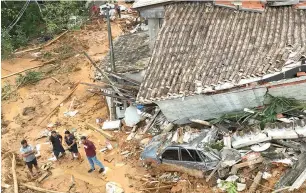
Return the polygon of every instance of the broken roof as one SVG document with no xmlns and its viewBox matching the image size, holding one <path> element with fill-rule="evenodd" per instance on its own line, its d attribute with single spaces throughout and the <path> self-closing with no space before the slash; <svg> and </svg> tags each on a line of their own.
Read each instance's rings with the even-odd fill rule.
<svg viewBox="0 0 306 193">
<path fill-rule="evenodd" d="M 238 85 L 241 81 L 253 78 L 260 78 L 267 74 L 280 71 L 289 64 L 293 64 L 300 60 L 301 56 L 306 54 L 306 10 L 298 10 L 292 7 L 266 7 L 263 13 L 240 11 L 236 11 L 231 9 L 212 6 L 206 3 L 177 3 L 166 6 L 165 10 L 165 22 L 160 30 L 146 74 L 137 97 L 138 102 L 143 103 L 150 103 L 155 100 L 162 100 L 209 92 L 223 85 Z"/>
<path fill-rule="evenodd" d="M 116 67 L 116 72 L 120 73 L 131 72 L 142 70 L 146 67 L 149 61 L 151 55 L 151 51 L 149 47 L 149 36 L 146 31 L 145 32 L 141 32 L 119 36 L 113 43 L 115 63 Z M 103 59 L 101 63 L 103 68 L 110 66 L 110 58 L 108 53 Z"/>
</svg>

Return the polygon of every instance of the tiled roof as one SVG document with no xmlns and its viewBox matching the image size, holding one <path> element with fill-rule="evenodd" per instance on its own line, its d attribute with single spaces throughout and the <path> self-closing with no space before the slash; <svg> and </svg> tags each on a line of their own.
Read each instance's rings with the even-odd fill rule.
<svg viewBox="0 0 306 193">
<path fill-rule="evenodd" d="M 149 46 L 149 36 L 146 31 L 144 32 L 140 32 L 131 34 L 127 34 L 120 36 L 113 42 L 114 54 L 116 69 L 116 73 L 123 73 L 127 72 L 143 70 L 147 65 L 150 59 L 152 53 Z M 110 68 L 110 61 L 109 52 L 103 59 L 101 63 L 101 69 L 106 68 Z"/>
<path fill-rule="evenodd" d="M 163 3 L 168 3 L 177 1 L 178 2 L 181 0 L 136 0 L 132 7 L 135 8 L 140 8 L 148 6 L 155 5 Z"/>
<path fill-rule="evenodd" d="M 300 60 L 301 56 L 306 54 L 306 11 L 296 9 L 291 6 L 281 7 L 266 7 L 262 13 L 239 11 L 226 8 L 212 6 L 206 3 L 177 3 L 166 6 L 165 17 L 165 22 L 160 31 L 143 81 L 137 99 L 139 103 L 149 103 L 155 100 L 160 100 L 196 94 L 205 93 L 207 88 L 213 88 L 217 86 L 230 83 L 236 85 L 240 80 L 255 77 L 262 77 L 263 75 L 279 71 L 285 66 Z"/>
</svg>

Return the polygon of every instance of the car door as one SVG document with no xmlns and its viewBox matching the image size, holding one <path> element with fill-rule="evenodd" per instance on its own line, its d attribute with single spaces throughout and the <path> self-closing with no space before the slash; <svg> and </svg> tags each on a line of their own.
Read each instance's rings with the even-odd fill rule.
<svg viewBox="0 0 306 193">
<path fill-rule="evenodd" d="M 218 164 L 219 163 L 219 159 L 212 154 L 211 154 L 208 152 L 203 153 L 202 151 L 198 151 L 198 152 L 200 156 L 204 161 L 206 166 L 206 170 L 208 170 L 206 171 L 214 169 Z"/>
<path fill-rule="evenodd" d="M 199 170 L 205 171 L 206 169 L 206 164 L 203 159 L 199 155 L 197 150 L 189 148 L 183 148 L 181 147 L 180 149 L 181 161 L 179 164 L 187 168 Z"/>
<path fill-rule="evenodd" d="M 179 148 L 177 147 L 169 147 L 165 149 L 165 150 L 161 155 L 162 163 L 173 164 L 178 165 L 180 161 L 179 154 Z"/>
</svg>

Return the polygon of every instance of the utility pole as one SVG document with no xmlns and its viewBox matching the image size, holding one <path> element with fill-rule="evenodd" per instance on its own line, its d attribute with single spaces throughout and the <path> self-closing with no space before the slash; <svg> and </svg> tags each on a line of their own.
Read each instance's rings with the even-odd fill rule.
<svg viewBox="0 0 306 193">
<path fill-rule="evenodd" d="M 110 8 L 108 5 L 106 13 L 107 15 L 107 20 L 108 34 L 109 46 L 110 52 L 110 56 L 111 68 L 112 72 L 115 72 L 115 66 L 114 55 L 113 48 L 112 35 L 111 30 L 110 17 L 109 10 L 110 12 Z"/>
<path fill-rule="evenodd" d="M 108 5 L 106 11 L 107 16 L 107 20 L 108 34 L 109 45 L 110 53 L 111 70 L 113 72 L 115 72 L 115 65 L 113 49 L 112 35 L 111 30 L 110 17 L 109 10 L 110 12 L 110 8 Z M 112 96 L 110 101 L 111 105 L 110 114 L 110 119 L 113 120 L 117 119 L 116 118 L 116 105 Z"/>
</svg>

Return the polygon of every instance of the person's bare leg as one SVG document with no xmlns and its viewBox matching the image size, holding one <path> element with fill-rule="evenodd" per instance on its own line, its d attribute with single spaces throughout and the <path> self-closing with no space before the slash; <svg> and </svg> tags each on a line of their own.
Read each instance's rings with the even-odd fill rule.
<svg viewBox="0 0 306 193">
<path fill-rule="evenodd" d="M 71 152 L 72 158 L 70 159 L 74 160 L 74 154 L 75 153 Z"/>
<path fill-rule="evenodd" d="M 35 176 L 33 172 L 33 169 L 29 167 L 30 168 L 28 168 L 32 177 L 34 177 Z"/>
<path fill-rule="evenodd" d="M 36 166 L 35 164 L 35 168 L 38 174 L 42 173 L 40 171 L 40 169 L 37 164 Z"/>
</svg>

